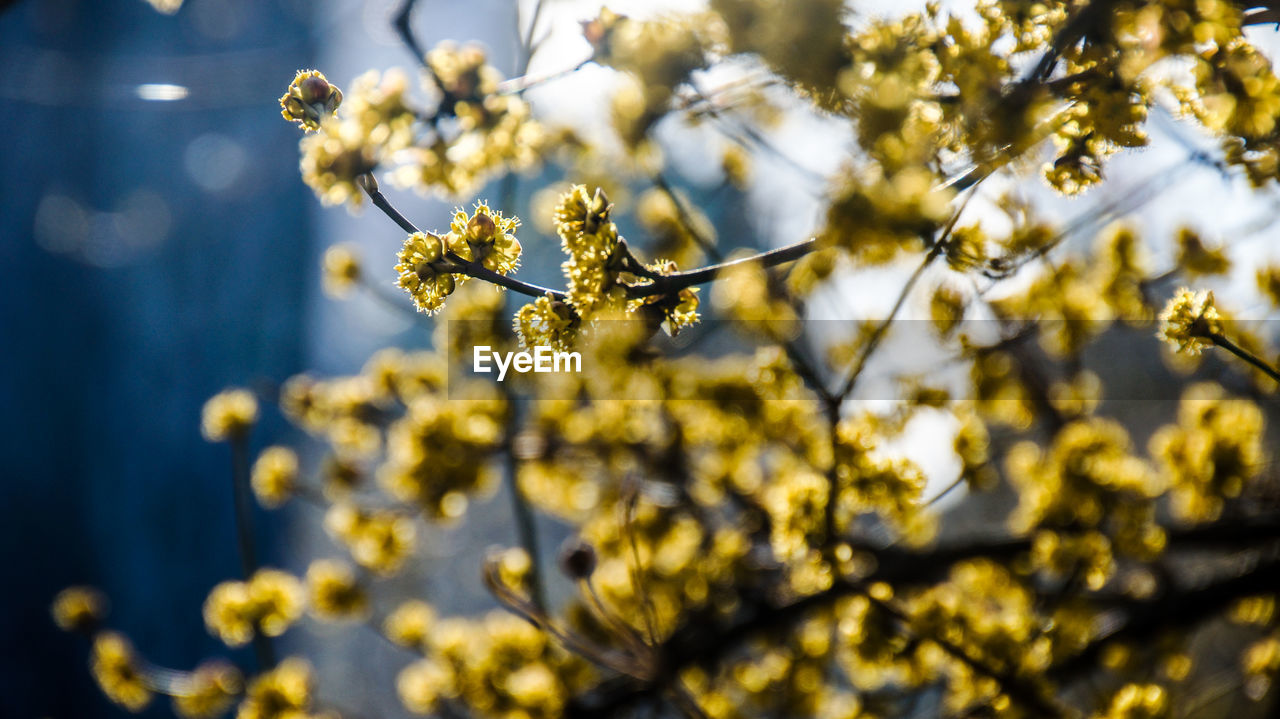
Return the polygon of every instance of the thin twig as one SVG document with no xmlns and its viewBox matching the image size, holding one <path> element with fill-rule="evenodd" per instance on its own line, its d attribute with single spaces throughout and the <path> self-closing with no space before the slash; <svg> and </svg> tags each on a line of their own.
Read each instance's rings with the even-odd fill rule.
<svg viewBox="0 0 1280 719">
<path fill-rule="evenodd" d="M 905 283 L 887 317 L 876 327 L 836 396 L 842 399 L 848 397 L 866 366 L 871 356 L 878 347 L 916 284 L 936 257 L 941 254 L 943 243 L 937 243 L 929 251 Z"/>
<path fill-rule="evenodd" d="M 252 505 L 250 483 L 250 470 L 248 433 L 241 433 L 231 438 L 233 501 L 238 551 L 243 579 L 248 582 L 258 570 L 258 565 L 252 520 Z M 270 639 L 255 625 L 253 635 L 252 644 L 260 669 L 267 670 L 276 664 L 274 648 Z"/>
<path fill-rule="evenodd" d="M 1280 382 L 1280 373 L 1262 360 L 1238 345 L 1220 333 L 1211 333 L 1208 337 L 1214 344 L 1226 350 L 1261 371 L 1276 382 Z"/>
<path fill-rule="evenodd" d="M 539 75 L 531 75 L 525 74 L 505 80 L 499 83 L 495 95 L 519 95 L 535 87 L 572 75 L 591 61 L 588 57 L 573 66 L 564 69 Z"/>
<path fill-rule="evenodd" d="M 810 239 L 744 258 L 691 270 L 658 276 L 645 283 L 627 286 L 627 297 L 640 298 L 671 294 L 692 286 L 710 282 L 725 269 L 747 263 L 756 262 L 767 268 L 799 259 L 816 249 L 817 239 Z M 560 301 L 567 299 L 564 292 L 547 288 L 517 280 L 484 267 L 482 263 L 469 260 L 451 252 L 445 256 L 453 265 L 450 271 L 490 282 L 531 297 L 549 296 Z M 394 207 L 373 183 L 365 182 L 362 186 L 372 203 L 405 231 L 411 234 L 421 231 Z"/>
<path fill-rule="evenodd" d="M 691 286 L 703 284 L 713 281 L 719 273 L 729 268 L 749 263 L 758 263 L 764 267 L 770 267 L 793 261 L 810 253 L 816 249 L 817 241 L 814 237 L 806 240 L 741 259 L 720 263 L 696 269 L 659 276 L 648 283 L 628 286 L 627 293 L 629 297 L 645 297 L 672 293 Z"/>
<path fill-rule="evenodd" d="M 399 9 L 393 17 L 393 25 L 401 41 L 414 56 L 415 60 L 421 64 L 425 65 L 425 54 L 413 34 L 410 23 L 411 12 L 419 0 L 404 0 Z"/>
<path fill-rule="evenodd" d="M 711 240 L 703 235 L 694 222 L 692 211 L 685 201 L 673 188 L 662 173 L 658 171 L 652 175 L 652 181 L 671 201 L 676 209 L 677 219 L 691 238 L 703 251 L 708 257 L 717 262 L 723 261 L 723 255 Z"/>
<path fill-rule="evenodd" d="M 511 508 L 518 542 L 530 558 L 531 565 L 528 580 L 531 600 L 535 608 L 541 612 L 546 612 L 550 609 L 545 592 L 545 585 L 542 574 L 541 553 L 537 535 L 536 518 L 519 485 L 517 472 L 519 459 L 514 449 L 514 440 L 517 428 L 517 423 L 511 391 L 508 383 L 501 386 L 508 405 L 503 445 L 506 458 L 503 469 L 503 479 L 511 498 Z"/>
</svg>

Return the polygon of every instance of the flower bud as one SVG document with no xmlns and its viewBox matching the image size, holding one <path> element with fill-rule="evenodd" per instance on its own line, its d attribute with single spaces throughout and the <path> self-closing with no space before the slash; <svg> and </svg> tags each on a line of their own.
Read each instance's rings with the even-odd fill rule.
<svg viewBox="0 0 1280 719">
<path fill-rule="evenodd" d="M 328 100 L 330 93 L 331 87 L 323 75 L 311 75 L 302 80 L 299 84 L 299 99 L 306 104 L 324 103 Z"/>
<path fill-rule="evenodd" d="M 493 241 L 497 228 L 496 224 L 491 216 L 482 212 L 477 212 L 469 221 L 466 228 L 467 237 L 470 242 L 489 242 Z"/>
<path fill-rule="evenodd" d="M 316 70 L 298 71 L 286 92 L 279 100 L 283 117 L 288 120 L 297 123 L 305 130 L 309 132 L 318 130 L 323 119 L 334 113 L 342 101 L 342 92 L 336 87 L 329 83 L 322 73 Z"/>
</svg>

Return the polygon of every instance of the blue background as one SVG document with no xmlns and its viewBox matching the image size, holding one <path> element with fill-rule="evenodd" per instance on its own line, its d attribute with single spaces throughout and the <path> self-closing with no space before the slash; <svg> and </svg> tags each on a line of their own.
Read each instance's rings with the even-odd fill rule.
<svg viewBox="0 0 1280 719">
<path fill-rule="evenodd" d="M 125 631 L 147 658 L 183 669 L 227 651 L 206 634 L 199 613 L 211 585 L 239 573 L 231 522 L 229 449 L 203 442 L 198 430 L 202 401 L 225 386 L 249 384 L 266 389 L 302 368 L 305 280 L 315 265 L 307 221 L 313 201 L 297 175 L 297 129 L 280 120 L 276 99 L 296 68 L 309 65 L 305 1 L 194 0 L 176 16 L 163 16 L 138 0 L 26 0 L 0 13 L 0 157 L 0 501 L 4 591 L 0 593 L 0 715 L 16 717 L 122 716 L 98 695 L 87 670 L 87 642 L 53 627 L 47 606 L 66 584 L 96 584 L 113 600 L 108 625 Z M 136 95 L 140 83 L 170 83 L 191 88 L 182 102 L 146 102 Z M 124 208 L 141 195 L 146 210 L 166 221 L 129 224 Z M 279 440 L 284 423 L 265 406 L 263 435 Z M 146 715 L 169 715 L 168 702 L 160 697 Z"/>
</svg>

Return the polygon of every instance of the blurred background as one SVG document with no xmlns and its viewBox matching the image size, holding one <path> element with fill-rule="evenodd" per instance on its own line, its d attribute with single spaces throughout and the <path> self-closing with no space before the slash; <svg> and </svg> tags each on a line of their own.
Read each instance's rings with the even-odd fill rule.
<svg viewBox="0 0 1280 719">
<path fill-rule="evenodd" d="M 110 623 L 129 632 L 159 662 L 182 667 L 219 650 L 199 619 L 203 597 L 214 583 L 236 573 L 227 448 L 204 443 L 199 432 L 199 410 L 206 397 L 231 384 L 278 382 L 305 365 L 305 311 L 313 253 L 310 194 L 297 178 L 296 133 L 272 109 L 284 78 L 316 57 L 310 2 L 229 0 L 196 2 L 170 17 L 137 0 L 31 0 L 12 3 L 0 15 L 0 132 L 5 136 L 0 198 L 0 282 L 5 288 L 0 320 L 3 469 L 1 534 L 8 590 L 0 601 L 0 695 L 12 717 L 118 716 L 122 712 L 103 701 L 87 673 L 87 645 L 51 625 L 47 603 L 67 584 L 96 584 L 113 600 Z M 280 433 L 279 419 L 267 412 L 263 434 Z M 165 702 L 157 702 L 153 716 L 171 712 Z"/>
<path fill-rule="evenodd" d="M 7 717 L 120 716 L 91 685 L 82 639 L 56 631 L 47 612 L 52 595 L 69 584 L 95 584 L 113 600 L 109 624 L 128 633 L 145 656 L 159 664 L 185 668 L 228 651 L 202 626 L 200 606 L 212 585 L 239 574 L 232 525 L 229 451 L 200 438 L 199 409 L 207 397 L 229 386 L 249 386 L 269 396 L 284 378 L 304 370 L 325 374 L 354 371 L 380 346 L 425 347 L 430 330 L 365 294 L 338 304 L 320 292 L 319 257 L 333 242 L 355 242 L 378 279 L 392 280 L 389 258 L 403 238 L 383 217 L 321 207 L 298 176 L 297 129 L 279 118 L 277 99 L 298 68 L 319 67 L 341 87 L 366 69 L 413 65 L 392 29 L 393 0 L 190 0 L 174 15 L 160 14 L 142 0 L 23 0 L 0 3 L 0 135 L 5 139 L 0 175 L 0 447 L 0 538 L 9 590 L 0 595 L 0 692 Z M 1050 217 L 1081 222 L 1071 241 L 1088 242 L 1105 223 L 1124 217 L 1155 238 L 1188 223 L 1237 239 L 1237 279 L 1251 286 L 1253 269 L 1272 252 L 1276 204 L 1221 173 L 1201 151 L 1214 146 L 1156 108 L 1150 148 L 1114 160 L 1107 191 L 1062 201 L 1034 183 L 1027 191 Z M 709 211 L 735 246 L 782 244 L 805 236 L 820 221 L 821 176 L 838 168 L 844 139 L 834 125 L 797 112 L 769 131 L 772 146 L 808 170 L 808 180 L 774 156 L 761 154 L 739 213 L 723 199 Z M 464 3 L 423 0 L 411 20 L 424 48 L 446 39 L 483 41 L 494 64 L 510 76 L 519 64 L 518 40 L 534 3 L 491 0 Z M 488 608 L 472 561 L 454 550 L 477 552 L 511 532 L 500 506 L 453 534 L 427 539 L 428 553 L 445 575 L 431 590 L 453 609 Z M 528 94 L 537 114 L 582 126 L 603 126 L 611 71 L 592 66 Z M 911 263 L 851 279 L 813 304 L 815 318 L 882 317 Z M 571 67 L 590 53 L 577 28 L 601 3 L 547 1 L 539 31 L 551 37 L 530 67 L 533 74 Z M 667 123 L 660 129 L 673 177 L 697 199 L 724 142 L 712 129 Z M 349 674 L 350 662 L 387 648 L 355 639 L 320 663 L 323 674 L 345 675 L 347 700 L 374 715 L 401 714 L 386 685 L 369 686 Z M 257 524 L 267 564 L 300 569 L 298 546 L 324 542 L 312 523 L 258 513 Z M 396 193 L 397 205 L 428 226 L 442 227 L 453 204 Z M 266 404 L 253 448 L 299 439 Z M 527 260 L 530 281 L 555 283 L 555 251 Z M 644 14 L 680 3 L 610 2 L 616 10 Z M 915 457 L 930 473 L 946 474 L 921 442 Z M 889 1 L 856 4 L 868 12 L 901 10 Z M 978 218 L 999 214 L 980 197 L 972 210 Z M 1275 50 L 1274 30 L 1258 28 L 1262 47 Z M 157 700 L 145 716 L 170 716 L 168 703 Z M 550 547 L 563 530 L 543 525 Z M 522 184 L 524 207 L 538 179 Z M 928 316 L 920 301 L 905 316 Z M 993 178 L 990 196 L 1010 188 Z"/>
</svg>

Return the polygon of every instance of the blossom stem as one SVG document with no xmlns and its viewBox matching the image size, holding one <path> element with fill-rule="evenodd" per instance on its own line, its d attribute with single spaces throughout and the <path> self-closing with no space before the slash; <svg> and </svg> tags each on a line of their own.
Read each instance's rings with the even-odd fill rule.
<svg viewBox="0 0 1280 719">
<path fill-rule="evenodd" d="M 514 448 L 515 436 L 518 426 L 513 395 L 509 384 L 500 384 L 507 401 L 507 411 L 503 443 L 506 460 L 503 467 L 503 478 L 511 497 L 512 512 L 518 541 L 529 557 L 531 565 L 529 576 L 530 599 L 536 609 L 542 612 L 548 611 L 549 607 L 546 597 L 541 565 L 541 554 L 537 534 L 536 518 L 518 482 L 518 470 L 520 459 Z"/>
<path fill-rule="evenodd" d="M 628 286 L 627 293 L 629 297 L 635 298 L 674 293 L 691 286 L 703 284 L 713 281 L 719 273 L 729 268 L 749 263 L 758 263 L 765 267 L 771 267 L 796 260 L 815 250 L 817 245 L 816 237 L 745 258 L 716 264 L 696 269 L 664 275 L 653 279 L 650 283 Z"/>
<path fill-rule="evenodd" d="M 454 265 L 452 271 L 492 283 L 531 297 L 541 297 L 547 294 L 558 300 L 565 300 L 565 293 L 528 283 L 503 275 L 485 267 L 480 263 L 467 260 L 451 252 L 446 256 Z M 373 204 L 410 235 L 421 231 L 392 205 L 372 181 L 360 183 Z"/>
<path fill-rule="evenodd" d="M 254 533 L 252 523 L 252 513 L 248 435 L 244 433 L 231 438 L 233 499 L 238 550 L 243 579 L 248 582 L 258 570 Z M 267 670 L 275 665 L 275 652 L 270 639 L 263 634 L 260 627 L 255 626 L 252 643 L 260 669 Z"/>
<path fill-rule="evenodd" d="M 557 300 L 563 301 L 567 298 L 563 292 L 524 282 L 501 274 L 485 267 L 481 263 L 465 259 L 453 252 L 448 252 L 445 257 L 453 263 L 452 271 L 495 284 L 524 295 L 537 298 L 548 295 Z"/>
<path fill-rule="evenodd" d="M 393 25 L 401 41 L 419 63 L 425 65 L 425 54 L 413 34 L 410 22 L 412 11 L 418 0 L 404 0 L 393 18 Z"/>
<path fill-rule="evenodd" d="M 1207 336 L 1214 344 L 1224 349 L 1258 369 L 1276 382 L 1280 383 L 1280 373 L 1275 369 L 1251 353 L 1245 350 L 1220 333 L 1211 333 Z"/>
<path fill-rule="evenodd" d="M 379 190 L 374 183 L 361 183 L 372 203 L 406 232 L 410 234 L 421 232 L 418 228 L 394 207 Z"/>
<path fill-rule="evenodd" d="M 532 88 L 566 77 L 575 73 L 591 61 L 590 57 L 570 67 L 556 71 L 539 75 L 523 75 L 505 80 L 499 83 L 496 95 L 519 95 Z"/>
<path fill-rule="evenodd" d="M 799 259 L 816 249 L 817 239 L 811 238 L 806 240 L 745 258 L 657 277 L 644 284 L 628 286 L 627 295 L 633 298 L 669 294 L 692 286 L 711 282 L 722 270 L 745 263 L 758 262 L 765 267 L 770 267 Z M 521 294 L 535 298 L 550 295 L 553 299 L 564 301 L 567 297 L 564 292 L 535 285 L 501 274 L 451 252 L 446 256 L 454 265 L 452 271 L 496 284 Z M 373 204 L 406 232 L 416 233 L 421 231 L 390 203 L 373 181 L 360 183 Z"/>
<path fill-rule="evenodd" d="M 907 298 L 925 271 L 944 248 L 945 243 L 939 242 L 934 245 L 906 281 L 887 317 L 878 325 L 859 355 L 858 360 L 845 380 L 836 396 L 842 399 L 847 398 L 852 391 L 872 355 L 878 347 L 903 306 Z"/>
<path fill-rule="evenodd" d="M 653 172 L 652 181 L 672 202 L 677 214 L 677 218 L 691 238 L 712 260 L 723 261 L 723 255 L 711 240 L 703 235 L 695 225 L 692 212 L 684 198 L 677 194 L 661 171 Z"/>
</svg>

